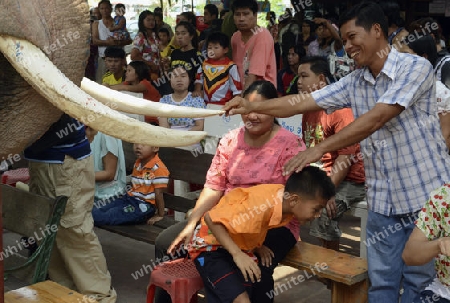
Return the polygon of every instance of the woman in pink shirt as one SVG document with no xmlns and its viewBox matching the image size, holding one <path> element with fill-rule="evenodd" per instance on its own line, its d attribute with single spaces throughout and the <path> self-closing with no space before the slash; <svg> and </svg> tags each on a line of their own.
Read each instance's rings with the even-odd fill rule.
<svg viewBox="0 0 450 303">
<path fill-rule="evenodd" d="M 183 243 L 187 245 L 192 237 L 196 224 L 205 213 L 218 203 L 221 197 L 233 188 L 240 187 L 248 187 L 260 184 L 284 184 L 288 178 L 282 174 L 282 167 L 288 160 L 300 151 L 305 150 L 303 142 L 296 136 L 278 125 L 273 116 L 251 113 L 242 117 L 245 126 L 231 131 L 222 138 L 207 174 L 204 188 L 188 221 L 181 222 L 168 228 L 161 233 L 156 240 L 155 248 L 157 257 L 162 258 L 165 254 L 175 252 L 175 248 Z M 296 243 L 299 237 L 299 226 L 297 220 L 289 222 L 288 226 L 270 230 L 262 247 L 257 252 L 262 276 L 260 282 L 254 284 L 252 302 L 273 302 L 266 294 L 272 290 L 274 285 L 272 274 L 275 267 Z M 251 101 L 260 101 L 277 97 L 277 91 L 274 85 L 269 81 L 257 80 L 244 93 L 244 97 Z M 159 291 L 157 302 L 170 302 L 170 298 L 163 298 L 163 291 Z M 267 201 L 261 201 L 262 205 Z M 183 253 L 188 252 L 182 249 Z"/>
</svg>

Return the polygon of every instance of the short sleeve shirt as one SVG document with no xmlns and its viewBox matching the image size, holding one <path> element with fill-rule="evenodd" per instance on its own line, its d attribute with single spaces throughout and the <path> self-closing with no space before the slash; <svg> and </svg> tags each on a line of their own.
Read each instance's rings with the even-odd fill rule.
<svg viewBox="0 0 450 303">
<path fill-rule="evenodd" d="M 142 32 L 139 32 L 134 39 L 133 44 L 133 48 L 138 49 L 140 53 L 141 52 L 143 60 L 154 63 L 154 64 L 159 65 L 159 54 L 158 41 L 156 37 L 147 37 L 147 40 L 145 37 Z"/>
<path fill-rule="evenodd" d="M 392 119 L 360 143 L 364 164 L 366 179 L 368 206 L 370 210 L 387 216 L 412 213 L 420 210 L 429 193 L 450 179 L 450 159 L 439 123 L 435 98 L 435 79 L 433 69 L 428 60 L 418 56 L 402 53 L 393 48 L 386 54 L 387 58 L 381 71 L 375 79 L 367 67 L 356 70 L 338 81 L 311 93 L 317 104 L 329 113 L 350 106 L 356 119 L 370 110 L 377 104 L 397 104 L 405 108 L 400 114 Z"/>
<path fill-rule="evenodd" d="M 167 168 L 164 164 L 160 159 L 158 155 L 155 155 L 148 163 L 142 166 L 139 158 L 135 163 L 132 174 L 131 183 L 132 181 L 132 189 L 128 193 L 129 195 L 139 199 L 148 203 L 155 204 L 155 189 L 160 188 L 166 188 L 168 184 L 169 180 L 169 172 Z"/>
<path fill-rule="evenodd" d="M 447 183 L 436 190 L 432 191 L 427 202 L 423 207 L 416 222 L 416 227 L 420 229 L 430 241 L 439 238 L 446 237 L 450 237 L 450 184 Z M 438 254 L 435 259 L 435 268 L 437 273 L 437 277 L 442 284 L 450 288 L 450 257 L 446 256 L 443 254 Z"/>
<path fill-rule="evenodd" d="M 190 91 L 184 100 L 178 102 L 172 99 L 172 94 L 166 95 L 160 99 L 160 103 L 168 104 L 173 105 L 180 106 L 184 106 L 198 108 L 206 108 L 205 103 L 202 98 L 198 97 L 193 97 Z M 168 118 L 168 122 L 171 127 L 178 128 L 189 129 L 195 125 L 195 121 L 203 119 L 204 118 Z"/>
</svg>

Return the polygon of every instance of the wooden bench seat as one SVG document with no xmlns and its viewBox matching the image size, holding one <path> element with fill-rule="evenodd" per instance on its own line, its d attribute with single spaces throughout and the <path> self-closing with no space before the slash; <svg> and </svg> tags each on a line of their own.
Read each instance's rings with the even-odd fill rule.
<svg viewBox="0 0 450 303">
<path fill-rule="evenodd" d="M 32 302 L 39 303 L 79 303 L 86 302 L 93 303 L 98 302 L 88 296 L 84 296 L 52 281 L 45 281 L 7 292 L 4 297 L 4 303 L 28 303 Z"/>
<path fill-rule="evenodd" d="M 362 258 L 339 252 L 304 242 L 298 242 L 281 263 L 305 271 L 311 275 L 323 278 L 330 279 L 332 283 L 332 294 L 331 303 L 363 303 L 367 302 L 368 279 L 367 268 L 367 261 Z"/>
</svg>

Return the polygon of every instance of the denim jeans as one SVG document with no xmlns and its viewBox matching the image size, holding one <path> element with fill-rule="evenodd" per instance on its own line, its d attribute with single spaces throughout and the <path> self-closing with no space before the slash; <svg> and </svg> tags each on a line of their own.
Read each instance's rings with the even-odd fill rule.
<svg viewBox="0 0 450 303">
<path fill-rule="evenodd" d="M 366 229 L 367 233 L 367 241 L 366 243 L 368 255 L 368 272 L 370 281 L 369 294 L 368 292 L 369 303 L 380 303 L 378 302 L 394 303 L 398 302 L 405 303 L 410 303 L 426 286 L 430 284 L 435 276 L 434 264 L 434 260 L 422 266 L 406 266 L 402 259 L 402 253 L 406 242 L 415 226 L 414 224 L 417 214 L 411 214 L 395 216 L 386 216 L 368 210 L 368 220 Z M 401 286 L 404 289 L 400 302 L 399 300 Z"/>
<path fill-rule="evenodd" d="M 421 292 L 412 303 L 450 303 L 450 301 L 446 299 L 442 298 L 430 290 L 425 290 Z"/>
<path fill-rule="evenodd" d="M 135 224 L 138 224 L 146 222 L 148 218 L 152 217 L 155 213 L 155 207 L 149 203 L 143 201 L 127 194 L 126 194 L 121 197 L 114 200 L 100 208 L 94 207 L 92 211 L 95 226 L 108 225 Z"/>
</svg>

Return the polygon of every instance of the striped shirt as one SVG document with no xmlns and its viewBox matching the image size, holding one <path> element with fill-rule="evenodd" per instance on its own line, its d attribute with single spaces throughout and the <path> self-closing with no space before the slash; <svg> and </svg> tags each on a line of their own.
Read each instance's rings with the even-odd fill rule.
<svg viewBox="0 0 450 303">
<path fill-rule="evenodd" d="M 132 181 L 132 189 L 128 191 L 128 194 L 148 203 L 155 204 L 155 188 L 166 188 L 169 181 L 169 172 L 165 165 L 160 159 L 158 155 L 155 155 L 148 163 L 142 166 L 139 158 L 135 163 L 132 174 L 131 183 Z"/>
<path fill-rule="evenodd" d="M 440 128 L 435 99 L 435 81 L 433 69 L 428 60 L 414 55 L 400 53 L 393 48 L 390 52 L 379 75 L 375 79 L 367 67 L 356 70 L 339 81 L 312 93 L 317 104 L 329 113 L 341 108 L 351 107 L 356 119 L 370 110 L 378 103 L 391 104 L 398 104 L 405 108 L 401 114 L 393 118 L 377 131 L 361 142 L 361 151 L 364 157 L 368 206 L 370 210 L 385 215 L 395 215 L 411 213 L 420 210 L 426 201 L 430 192 L 450 180 L 450 158 Z"/>
</svg>

